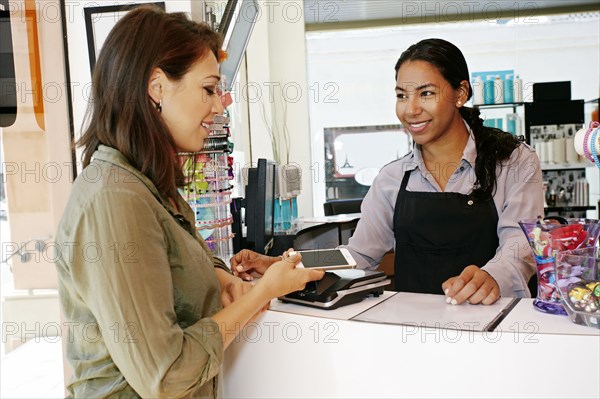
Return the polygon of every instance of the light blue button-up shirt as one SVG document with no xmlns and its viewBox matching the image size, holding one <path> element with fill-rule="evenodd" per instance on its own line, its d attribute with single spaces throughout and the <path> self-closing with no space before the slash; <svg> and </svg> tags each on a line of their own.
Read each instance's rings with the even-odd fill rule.
<svg viewBox="0 0 600 399">
<path fill-rule="evenodd" d="M 543 200 L 542 177 L 538 156 L 531 147 L 523 143 L 514 150 L 509 159 L 502 162 L 502 166 L 496 169 L 497 176 L 496 187 L 493 198 L 499 217 L 497 229 L 499 244 L 495 257 L 484 265 L 479 265 L 494 278 L 499 285 L 503 297 L 530 297 L 527 282 L 535 272 L 535 264 L 526 238 L 517 221 L 524 219 L 534 219 L 543 214 Z M 433 176 L 437 173 L 452 173 L 452 171 L 439 170 L 429 171 L 425 166 L 419 145 L 411 153 L 402 158 L 383 167 L 373 183 L 362 204 L 361 211 L 362 215 L 354 234 L 346 247 L 351 252 L 360 268 L 371 269 L 376 268 L 385 254 L 394 249 L 393 215 L 398 193 L 404 173 L 410 170 L 411 174 L 407 187 L 407 191 L 434 192 L 443 192 Z M 468 128 L 470 134 L 460 163 L 448 181 L 444 192 L 454 192 L 467 195 L 473 191 L 476 178 L 474 166 L 477 154 L 476 145 L 472 131 Z"/>
</svg>

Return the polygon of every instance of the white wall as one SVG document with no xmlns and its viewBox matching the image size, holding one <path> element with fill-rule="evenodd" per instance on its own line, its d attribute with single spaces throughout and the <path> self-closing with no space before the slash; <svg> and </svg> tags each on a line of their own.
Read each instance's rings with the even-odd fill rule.
<svg viewBox="0 0 600 399">
<path fill-rule="evenodd" d="M 91 97 L 91 78 L 85 22 L 84 15 L 84 9 L 90 7 L 108 6 L 132 4 L 132 1 L 120 0 L 113 0 L 109 2 L 66 0 L 65 5 L 67 24 L 67 39 L 69 50 L 69 57 L 73 110 L 73 122 L 76 139 L 80 136 L 84 115 Z M 169 0 L 165 2 L 166 4 L 166 11 L 171 12 L 179 11 L 191 13 L 191 8 L 190 1 Z M 157 0 L 136 0 L 136 3 L 149 3 L 154 2 Z"/>
<path fill-rule="evenodd" d="M 572 16 L 530 17 L 526 20 L 512 20 L 504 24 L 485 21 L 405 26 L 370 29 L 307 33 L 308 86 L 321 88 L 320 99 L 310 102 L 311 153 L 314 164 L 324 164 L 323 129 L 327 127 L 379 125 L 399 123 L 395 114 L 394 65 L 401 52 L 410 45 L 424 38 L 435 37 L 443 38 L 456 44 L 464 53 L 471 71 L 514 69 L 523 78 L 525 101 L 531 101 L 532 83 L 538 82 L 570 80 L 572 84 L 572 98 L 589 100 L 599 97 L 600 41 L 600 25 L 599 12 Z M 325 198 L 325 185 L 322 176 L 314 182 L 314 209 L 320 212 Z M 323 90 L 328 83 L 330 90 Z M 591 112 L 591 106 L 585 112 Z"/>
<path fill-rule="evenodd" d="M 309 114 L 310 93 L 307 85 L 306 40 L 302 2 L 295 0 L 288 0 L 277 2 L 264 2 L 260 0 L 261 12 L 253 31 L 246 54 L 247 66 L 246 97 L 248 101 L 250 133 L 250 146 L 244 149 L 246 154 L 253 153 L 245 159 L 256 162 L 258 158 L 274 159 L 269 131 L 273 131 L 279 140 L 280 163 L 286 164 L 288 153 L 290 163 L 299 165 L 302 171 L 302 193 L 298 199 L 299 216 L 310 216 L 313 212 L 313 201 L 310 169 Z M 289 133 L 289 153 L 286 148 L 284 135 L 286 128 Z"/>
</svg>

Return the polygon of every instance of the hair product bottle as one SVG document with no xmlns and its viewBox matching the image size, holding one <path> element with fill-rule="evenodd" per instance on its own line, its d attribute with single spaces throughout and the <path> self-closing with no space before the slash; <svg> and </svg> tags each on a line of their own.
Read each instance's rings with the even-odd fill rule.
<svg viewBox="0 0 600 399">
<path fill-rule="evenodd" d="M 494 98 L 494 77 L 490 74 L 485 82 L 484 87 L 484 103 L 487 104 L 493 104 L 495 103 Z"/>
<path fill-rule="evenodd" d="M 482 76 L 477 76 L 474 82 L 473 87 L 473 105 L 480 105 L 484 104 L 484 83 L 481 77 Z"/>
<path fill-rule="evenodd" d="M 513 103 L 514 101 L 514 87 L 513 76 L 509 74 L 510 75 L 507 75 L 504 81 L 504 88 L 503 92 L 504 96 L 504 103 Z"/>
<path fill-rule="evenodd" d="M 500 76 L 496 76 L 495 80 L 494 81 L 494 103 L 497 104 L 502 104 L 504 101 L 503 86 L 503 82 Z"/>
<path fill-rule="evenodd" d="M 523 84 L 521 79 L 518 74 L 514 80 L 514 92 L 513 94 L 514 102 L 519 103 L 523 102 Z"/>
</svg>

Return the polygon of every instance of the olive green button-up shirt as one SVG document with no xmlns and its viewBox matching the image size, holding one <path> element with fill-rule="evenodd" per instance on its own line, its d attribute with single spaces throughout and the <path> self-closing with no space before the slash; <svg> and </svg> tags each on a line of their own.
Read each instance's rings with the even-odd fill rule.
<svg viewBox="0 0 600 399">
<path fill-rule="evenodd" d="M 75 180 L 69 201 L 57 231 L 59 293 L 67 330 L 67 357 L 74 373 L 68 387 L 70 395 L 82 398 L 115 397 L 215 397 L 217 393 L 217 375 L 223 359 L 222 338 L 217 325 L 210 317 L 221 309 L 220 288 L 214 267 L 227 269 L 222 261 L 214 257 L 194 228 L 194 213 L 183 198 L 178 198 L 178 212 L 166 199 L 161 197 L 152 182 L 138 170 L 132 167 L 120 152 L 110 147 L 100 146 L 91 162 Z"/>
</svg>

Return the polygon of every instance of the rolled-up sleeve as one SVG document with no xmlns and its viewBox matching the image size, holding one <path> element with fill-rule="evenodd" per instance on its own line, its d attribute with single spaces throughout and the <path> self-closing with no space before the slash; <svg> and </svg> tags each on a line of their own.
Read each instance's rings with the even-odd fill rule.
<svg viewBox="0 0 600 399">
<path fill-rule="evenodd" d="M 100 335 L 109 351 L 110 355 L 130 386 L 142 397 L 180 397 L 192 393 L 217 375 L 223 359 L 223 348 L 221 335 L 215 322 L 209 318 L 202 318 L 186 328 L 181 328 L 177 322 L 172 276 L 168 256 L 168 247 L 159 217 L 145 200 L 131 192 L 115 190 L 105 190 L 96 194 L 90 204 L 84 208 L 75 234 L 76 244 L 82 247 L 81 256 L 73 256 L 71 270 L 75 290 L 95 316 Z M 120 204 L 112 208 L 110 204 Z"/>
<path fill-rule="evenodd" d="M 504 164 L 497 180 L 497 193 L 495 197 L 504 198 L 503 204 L 496 203 L 498 211 L 498 229 L 499 247 L 494 258 L 481 268 L 487 272 L 495 279 L 500 288 L 502 296 L 511 297 L 526 297 L 530 296 L 527 285 L 528 280 L 535 272 L 535 265 L 529 244 L 518 223 L 521 219 L 535 219 L 544 213 L 543 203 L 542 176 L 539 160 L 533 149 L 525 145 L 521 145 L 514 152 L 508 162 Z"/>
</svg>

